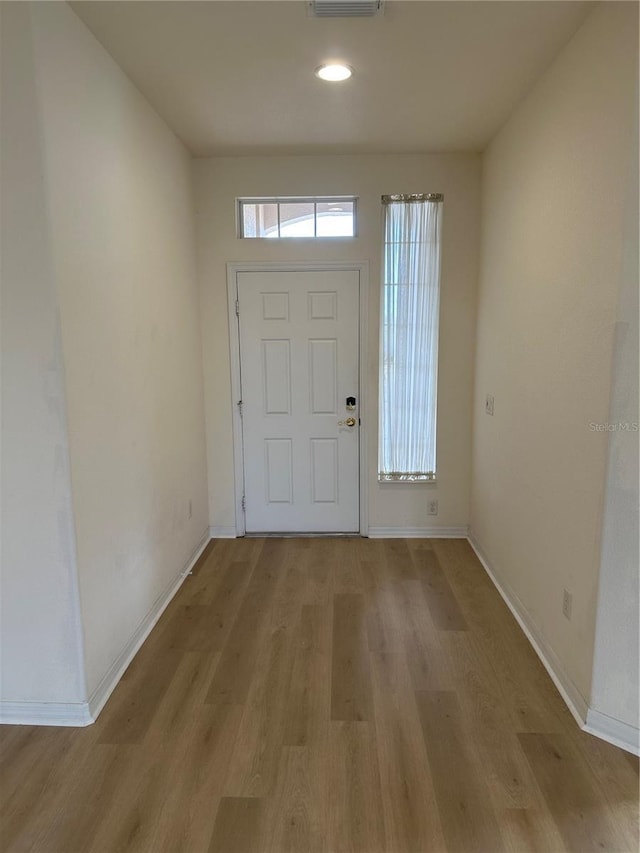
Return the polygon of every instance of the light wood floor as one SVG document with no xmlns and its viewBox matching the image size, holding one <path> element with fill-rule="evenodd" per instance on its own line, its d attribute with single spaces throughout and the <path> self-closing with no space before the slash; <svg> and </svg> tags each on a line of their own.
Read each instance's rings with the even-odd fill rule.
<svg viewBox="0 0 640 853">
<path fill-rule="evenodd" d="M 638 764 L 632 756 L 579 731 L 545 671 L 464 540 L 301 539 L 223 540 L 211 545 L 135 659 L 95 725 L 85 729 L 2 727 L 1 850 L 54 853 L 144 851 L 305 853 L 309 851 L 392 853 L 439 851 L 637 851 Z"/>
</svg>

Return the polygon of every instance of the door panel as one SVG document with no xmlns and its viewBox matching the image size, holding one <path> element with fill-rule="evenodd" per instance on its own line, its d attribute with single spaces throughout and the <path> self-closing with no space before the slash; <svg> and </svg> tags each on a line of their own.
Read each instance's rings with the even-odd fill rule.
<svg viewBox="0 0 640 853">
<path fill-rule="evenodd" d="M 326 271 L 246 272 L 237 274 L 243 414 L 243 451 L 247 532 L 357 532 L 359 528 L 359 412 L 346 410 L 346 396 L 359 397 L 358 383 L 359 275 L 357 271 Z M 338 425 L 349 416 L 355 416 L 355 427 Z"/>
<path fill-rule="evenodd" d="M 313 503 L 325 503 L 338 504 L 338 454 L 337 439 L 327 438 L 316 438 L 311 440 L 311 499 Z"/>
<path fill-rule="evenodd" d="M 262 340 L 262 360 L 263 370 L 262 387 L 264 404 L 263 408 L 265 415 L 291 415 L 291 367 L 290 340 Z"/>
<path fill-rule="evenodd" d="M 292 484 L 292 443 L 290 439 L 264 439 L 265 459 L 265 468 L 264 477 L 266 489 L 265 499 L 266 505 L 277 504 L 289 504 L 293 503 Z"/>
<path fill-rule="evenodd" d="M 336 339 L 320 340 L 309 340 L 309 373 L 310 407 L 311 413 L 317 415 L 324 414 L 337 415 L 337 343 Z"/>
</svg>

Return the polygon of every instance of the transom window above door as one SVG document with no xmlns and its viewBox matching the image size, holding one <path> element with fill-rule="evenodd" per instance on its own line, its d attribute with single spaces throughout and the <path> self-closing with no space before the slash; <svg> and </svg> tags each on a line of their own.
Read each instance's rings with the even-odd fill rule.
<svg viewBox="0 0 640 853">
<path fill-rule="evenodd" d="M 272 239 L 305 238 L 309 239 L 326 238 L 355 237 L 357 233 L 356 224 L 357 199 L 353 196 L 336 196 L 332 197 L 285 197 L 263 198 L 238 198 L 238 237 L 243 238 L 263 238 Z"/>
</svg>

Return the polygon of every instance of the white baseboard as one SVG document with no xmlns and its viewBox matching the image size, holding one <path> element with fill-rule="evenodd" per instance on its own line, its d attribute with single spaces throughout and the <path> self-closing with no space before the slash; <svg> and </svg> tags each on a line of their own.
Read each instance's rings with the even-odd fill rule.
<svg viewBox="0 0 640 853">
<path fill-rule="evenodd" d="M 119 656 L 107 672 L 98 686 L 94 691 L 88 702 L 89 712 L 94 722 L 132 660 L 152 630 L 203 552 L 210 540 L 208 528 L 203 534 L 193 553 L 178 575 L 159 596 L 151 609 L 134 633 Z"/>
<path fill-rule="evenodd" d="M 638 728 L 590 708 L 587 713 L 586 723 L 583 727 L 585 731 L 598 737 L 637 756 L 640 755 L 640 732 Z"/>
<path fill-rule="evenodd" d="M 468 534 L 468 527 L 463 527 L 369 527 L 368 534 L 369 538 L 466 538 Z"/>
<path fill-rule="evenodd" d="M 566 672 L 560 660 L 541 634 L 532 618 L 519 598 L 507 584 L 499 578 L 471 532 L 467 538 L 480 562 L 531 644 L 579 726 L 584 728 L 587 717 L 588 703 L 580 691 Z"/>
<path fill-rule="evenodd" d="M 236 526 L 211 526 L 209 529 L 209 535 L 211 539 L 237 538 Z"/>
<path fill-rule="evenodd" d="M 150 611 L 136 630 L 87 702 L 77 703 L 22 702 L 4 701 L 0 702 L 0 724 L 82 727 L 93 724 L 133 658 L 151 631 L 206 547 L 210 539 L 208 528 L 190 558 L 177 576 L 157 599 Z"/>
<path fill-rule="evenodd" d="M 63 726 L 84 727 L 93 723 L 94 719 L 91 715 L 88 702 L 80 703 L 64 703 L 1 701 L 0 706 L 0 724 L 40 726 Z"/>
</svg>

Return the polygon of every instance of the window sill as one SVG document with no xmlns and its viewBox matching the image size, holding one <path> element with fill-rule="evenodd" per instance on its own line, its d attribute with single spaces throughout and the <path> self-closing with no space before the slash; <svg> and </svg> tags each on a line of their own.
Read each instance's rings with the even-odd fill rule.
<svg viewBox="0 0 640 853">
<path fill-rule="evenodd" d="M 396 484 L 410 484 L 433 485 L 437 485 L 438 480 L 435 474 L 430 476 L 400 475 L 391 476 L 391 475 L 378 476 L 378 481 L 381 485 Z"/>
</svg>

